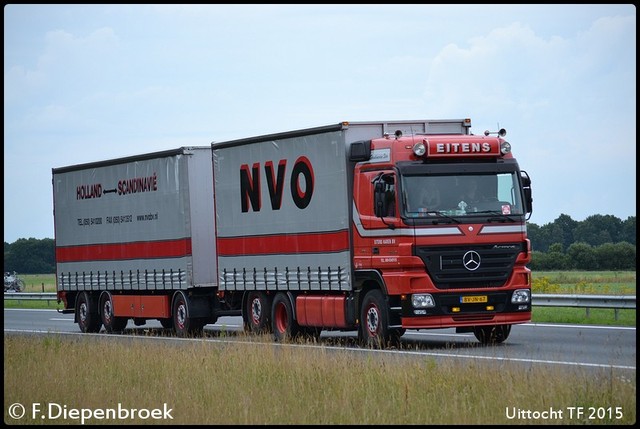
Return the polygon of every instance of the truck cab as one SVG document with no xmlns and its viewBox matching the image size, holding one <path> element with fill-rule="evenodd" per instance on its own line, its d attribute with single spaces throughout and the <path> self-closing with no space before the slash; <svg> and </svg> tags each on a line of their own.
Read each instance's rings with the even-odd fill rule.
<svg viewBox="0 0 640 429">
<path fill-rule="evenodd" d="M 474 332 L 480 341 L 496 340 L 504 341 L 509 334 L 511 324 L 531 321 L 530 295 L 531 283 L 530 271 L 526 266 L 532 255 L 526 232 L 526 221 L 532 210 L 531 183 L 528 174 L 520 169 L 502 130 L 477 136 L 466 132 L 466 119 L 462 124 L 452 121 L 449 132 L 441 127 L 437 132 L 406 135 L 402 130 L 368 141 L 354 142 L 350 158 L 357 163 L 354 172 L 354 266 L 365 289 L 372 272 L 378 272 L 389 300 L 391 325 L 404 329 L 415 328 L 456 327 L 458 332 Z"/>
</svg>

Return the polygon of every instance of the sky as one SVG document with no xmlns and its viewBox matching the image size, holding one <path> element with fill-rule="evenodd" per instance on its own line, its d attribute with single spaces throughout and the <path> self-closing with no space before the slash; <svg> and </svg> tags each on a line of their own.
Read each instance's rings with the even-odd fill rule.
<svg viewBox="0 0 640 429">
<path fill-rule="evenodd" d="M 505 128 L 514 155 L 532 180 L 534 207 L 529 222 L 544 226 L 564 214 L 579 222 L 595 214 L 615 216 L 623 220 L 636 215 L 636 9 L 633 4 L 573 5 L 247 5 L 76 5 L 10 4 L 4 6 L 4 242 L 12 243 L 21 238 L 53 238 L 52 168 L 190 146 L 206 146 L 214 142 L 335 124 L 340 122 L 471 118 L 473 134 Z"/>
</svg>

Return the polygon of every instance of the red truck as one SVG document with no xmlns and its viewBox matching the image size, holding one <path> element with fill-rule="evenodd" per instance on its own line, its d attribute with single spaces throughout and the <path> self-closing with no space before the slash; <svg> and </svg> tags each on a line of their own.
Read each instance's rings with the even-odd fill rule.
<svg viewBox="0 0 640 429">
<path fill-rule="evenodd" d="M 506 341 L 512 325 L 531 321 L 530 243 L 525 226 L 532 209 L 531 180 L 514 159 L 504 131 L 472 135 L 470 119 L 340 123 L 156 153 L 52 169 L 58 298 L 84 332 L 121 332 L 130 320 L 138 326 L 153 318 L 180 336 L 196 334 L 222 316 L 242 316 L 246 331 L 256 333 L 271 332 L 276 342 L 304 335 L 318 337 L 322 330 L 358 331 L 358 340 L 365 346 L 381 347 L 397 342 L 407 329 L 455 328 L 459 332 L 473 332 L 481 343 Z"/>
</svg>

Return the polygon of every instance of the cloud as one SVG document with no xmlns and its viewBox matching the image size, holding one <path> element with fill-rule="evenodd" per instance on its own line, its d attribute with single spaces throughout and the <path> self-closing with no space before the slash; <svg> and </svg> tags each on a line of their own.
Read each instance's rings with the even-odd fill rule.
<svg viewBox="0 0 640 429">
<path fill-rule="evenodd" d="M 622 5 L 510 5 L 493 7 L 466 5 L 239 5 L 8 5 L 5 9 L 4 129 L 5 206 L 22 197 L 31 188 L 28 215 L 5 210 L 5 236 L 24 237 L 37 229 L 36 237 L 52 237 L 51 168 L 148 152 L 329 124 L 344 120 L 359 121 L 472 117 L 474 133 L 505 126 L 517 157 L 533 178 L 535 206 L 533 222 L 545 223 L 565 212 L 577 220 L 596 213 L 635 213 L 636 67 L 636 9 Z M 605 204 L 592 202 L 594 192 L 607 195 Z"/>
</svg>

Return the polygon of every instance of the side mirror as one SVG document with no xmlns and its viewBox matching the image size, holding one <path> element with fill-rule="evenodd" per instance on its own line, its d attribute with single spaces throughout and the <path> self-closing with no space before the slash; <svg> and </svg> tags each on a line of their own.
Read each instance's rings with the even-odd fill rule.
<svg viewBox="0 0 640 429">
<path fill-rule="evenodd" d="M 524 203 L 525 213 L 531 214 L 533 209 L 532 206 L 533 202 L 531 186 L 531 180 L 526 171 L 521 171 L 521 179 L 523 188 L 524 196 L 524 200 L 523 205 Z"/>
<path fill-rule="evenodd" d="M 381 173 L 373 180 L 374 192 L 374 214 L 378 217 L 382 218 L 395 215 L 395 185 L 394 175 Z"/>
<path fill-rule="evenodd" d="M 371 154 L 371 140 L 356 141 L 350 144 L 349 160 L 353 162 L 366 161 L 370 160 Z"/>
</svg>

